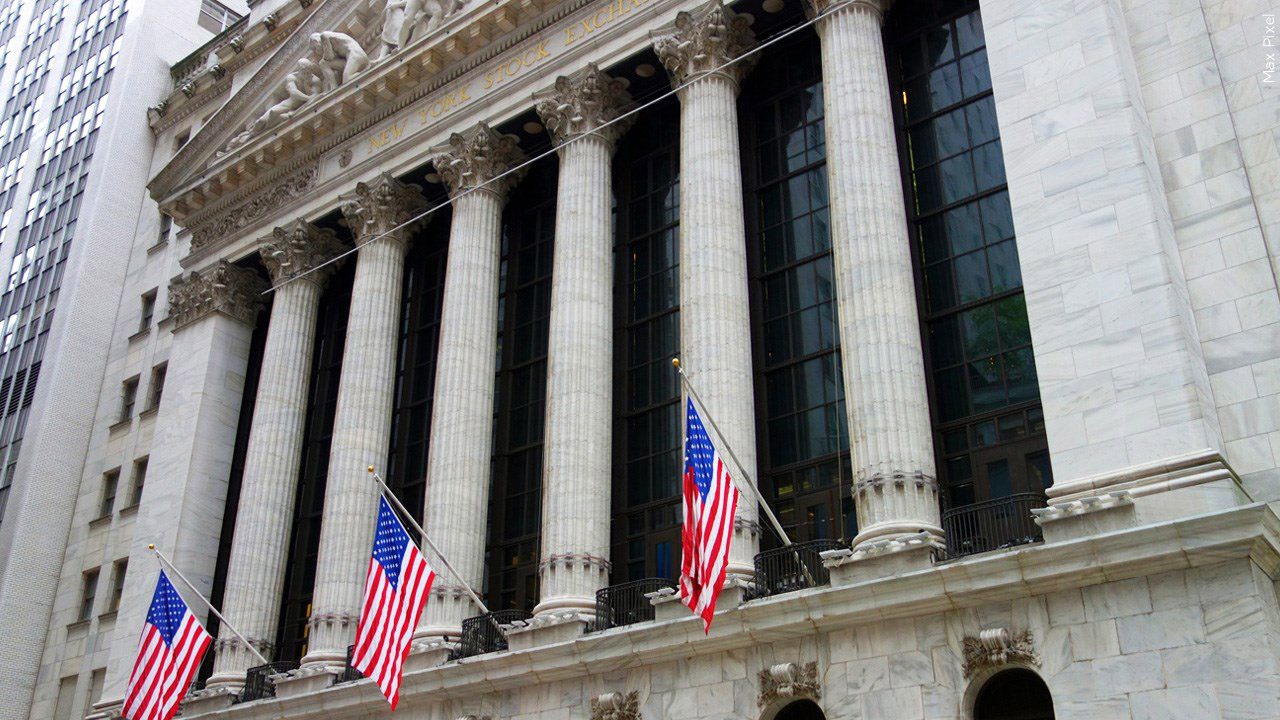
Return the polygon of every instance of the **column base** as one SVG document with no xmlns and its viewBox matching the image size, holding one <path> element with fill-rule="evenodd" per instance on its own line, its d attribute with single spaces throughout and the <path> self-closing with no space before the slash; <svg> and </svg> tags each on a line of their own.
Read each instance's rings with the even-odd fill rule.
<svg viewBox="0 0 1280 720">
<path fill-rule="evenodd" d="M 275 694 L 276 698 L 289 698 L 314 693 L 327 688 L 333 685 L 336 677 L 341 674 L 341 669 L 335 670 L 325 666 L 306 666 L 285 674 L 274 676 Z"/>
<path fill-rule="evenodd" d="M 536 616 L 522 625 L 518 624 L 505 629 L 509 649 L 513 651 L 524 650 L 571 641 L 582 636 L 595 620 L 595 614 L 571 610 L 559 612 L 545 612 Z"/>
<path fill-rule="evenodd" d="M 655 622 L 661 622 L 681 619 L 692 616 L 691 612 L 680 600 L 678 590 L 666 588 L 646 595 L 655 610 Z"/>
<path fill-rule="evenodd" d="M 865 544 L 895 540 L 907 540 L 921 534 L 928 534 L 938 539 L 944 537 L 944 532 L 941 527 L 929 523 L 909 521 L 892 521 L 874 524 L 860 531 L 850 543 L 855 550 Z"/>
<path fill-rule="evenodd" d="M 533 610 L 533 614 L 536 618 L 546 615 L 560 616 L 566 613 L 576 613 L 594 616 L 596 608 L 596 600 L 594 595 L 589 597 L 583 596 L 573 596 L 554 598 L 540 602 Z"/>
<path fill-rule="evenodd" d="M 851 550 L 838 550 L 822 552 L 823 564 L 829 570 L 831 586 L 836 587 L 895 576 L 932 567 L 935 562 L 946 550 L 939 538 L 930 533 L 921 531 L 911 536 L 886 539 L 861 543 Z"/>
<path fill-rule="evenodd" d="M 225 688 L 237 693 L 243 688 L 246 678 L 246 674 L 243 670 L 238 672 L 231 672 L 215 673 L 206 681 L 205 688 L 209 690 Z"/>
<path fill-rule="evenodd" d="M 447 662 L 452 651 L 456 649 L 457 643 L 438 637 L 433 637 L 420 641 L 415 638 L 412 644 L 410 652 L 404 663 L 403 672 L 407 673 L 434 668 Z"/>
</svg>

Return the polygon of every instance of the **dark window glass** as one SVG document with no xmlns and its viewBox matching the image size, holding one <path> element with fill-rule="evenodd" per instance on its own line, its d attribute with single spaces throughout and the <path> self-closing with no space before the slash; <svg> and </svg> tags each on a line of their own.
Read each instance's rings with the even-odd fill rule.
<svg viewBox="0 0 1280 720">
<path fill-rule="evenodd" d="M 613 465 L 612 583 L 619 583 L 651 576 L 675 578 L 679 570 L 680 455 L 682 442 L 680 387 L 669 361 L 679 349 L 679 106 L 673 97 L 646 110 L 621 142 L 614 162 L 617 277 L 615 350 L 616 388 L 615 456 L 621 460 Z"/>
<path fill-rule="evenodd" d="M 514 609 L 532 610 L 537 601 L 538 562 L 540 549 L 542 469 L 548 339 L 557 177 L 557 163 L 544 162 L 534 166 L 530 174 L 516 187 L 506 208 L 500 277 L 499 351 L 496 372 L 497 401 L 488 530 L 486 600 L 491 610 Z"/>
<path fill-rule="evenodd" d="M 1035 368 L 980 13 L 973 0 L 938 2 L 910 1 L 896 4 L 887 22 L 888 62 L 893 83 L 909 218 L 912 227 L 939 471 L 947 504 L 953 507 L 1024 492 L 1039 492 L 1052 483 Z"/>
<path fill-rule="evenodd" d="M 787 531 L 796 540 L 836 538 L 856 530 L 856 521 L 841 496 L 848 496 L 849 445 L 840 357 L 829 222 L 822 81 L 817 37 L 808 37 L 766 54 L 753 72 L 742 98 L 743 142 L 746 149 L 747 214 L 752 285 L 759 444 L 759 483 Z M 764 533 L 765 545 L 777 541 L 772 532 Z"/>
</svg>

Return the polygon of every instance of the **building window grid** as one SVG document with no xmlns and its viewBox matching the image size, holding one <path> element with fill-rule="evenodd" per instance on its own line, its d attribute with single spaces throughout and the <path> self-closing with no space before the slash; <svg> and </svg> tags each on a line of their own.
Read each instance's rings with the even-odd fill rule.
<svg viewBox="0 0 1280 720">
<path fill-rule="evenodd" d="M 492 479 L 487 557 L 486 593 L 493 609 L 531 609 L 537 600 L 547 360 L 555 220 L 555 198 L 546 196 L 556 185 L 555 167 L 539 168 L 517 188 L 505 218 L 500 271 L 500 303 Z"/>
<path fill-rule="evenodd" d="M 112 569 L 112 587 L 107 609 L 106 613 L 114 613 L 119 610 L 124 590 L 124 585 L 128 564 L 128 559 L 122 559 L 114 562 Z"/>
<path fill-rule="evenodd" d="M 955 507 L 1016 492 L 1039 491 L 1052 484 L 1036 375 L 980 15 L 975 2 L 934 5 L 897 6 L 891 20 L 891 39 L 890 62 L 899 99 L 897 110 L 925 338 L 936 446 L 945 505 Z"/>
<path fill-rule="evenodd" d="M 158 289 L 153 289 L 141 295 L 140 302 L 140 311 L 138 332 L 143 332 L 149 329 L 154 319 Z"/>
<path fill-rule="evenodd" d="M 788 533 L 801 540 L 853 536 L 857 517 L 843 486 L 850 461 L 836 310 L 826 181 L 825 138 L 820 58 L 815 38 L 807 38 L 765 57 L 753 76 L 753 84 L 744 99 L 750 121 L 746 134 L 749 147 L 749 227 L 755 239 L 750 252 L 755 309 L 753 322 L 758 350 L 758 412 L 761 418 L 760 482 Z"/>
<path fill-rule="evenodd" d="M 215 0 L 202 0 L 197 23 L 203 28 L 217 34 L 225 30 L 239 20 L 241 16 Z"/>
<path fill-rule="evenodd" d="M 86 621 L 91 618 L 95 602 L 100 571 L 97 567 L 83 573 L 82 578 L 80 603 L 77 621 Z"/>
<path fill-rule="evenodd" d="M 149 456 L 145 456 L 134 460 L 132 468 L 130 500 L 130 507 L 135 507 L 140 504 L 145 484 L 149 461 Z"/>
<path fill-rule="evenodd" d="M 102 479 L 102 488 L 99 505 L 98 518 L 109 517 L 113 512 L 119 484 L 120 472 L 120 468 L 115 468 L 103 474 Z"/>
<path fill-rule="evenodd" d="M 167 363 L 163 363 L 156 366 L 152 369 L 149 386 L 148 399 L 146 410 L 153 411 L 158 409 L 161 401 L 167 370 Z"/>
<path fill-rule="evenodd" d="M 138 375 L 123 381 L 121 389 L 121 402 L 119 412 L 117 418 L 117 423 L 123 423 L 132 418 L 136 400 L 139 383 Z"/>
</svg>

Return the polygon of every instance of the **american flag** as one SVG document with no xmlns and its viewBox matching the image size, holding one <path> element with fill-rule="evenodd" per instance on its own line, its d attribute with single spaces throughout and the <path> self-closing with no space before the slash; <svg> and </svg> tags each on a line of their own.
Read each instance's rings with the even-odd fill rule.
<svg viewBox="0 0 1280 720">
<path fill-rule="evenodd" d="M 179 702 L 188 689 L 211 639 L 162 570 L 159 577 L 141 637 L 138 654 L 127 688 L 122 714 L 126 720 L 171 720 L 177 711 Z"/>
<path fill-rule="evenodd" d="M 435 576 L 433 571 L 391 508 L 386 499 L 382 497 L 367 579 L 362 610 L 358 624 L 352 665 L 364 675 L 373 678 L 394 710 L 398 702 L 403 662 L 408 655 L 413 634 Z"/>
<path fill-rule="evenodd" d="M 692 400 L 688 399 L 685 453 L 686 454 L 683 490 L 684 514 L 682 529 L 682 570 L 680 580 L 681 600 L 704 621 L 704 632 L 708 632 L 715 610 L 716 601 L 725 581 L 734 520 L 739 493 L 722 458 L 711 441 Z"/>
</svg>

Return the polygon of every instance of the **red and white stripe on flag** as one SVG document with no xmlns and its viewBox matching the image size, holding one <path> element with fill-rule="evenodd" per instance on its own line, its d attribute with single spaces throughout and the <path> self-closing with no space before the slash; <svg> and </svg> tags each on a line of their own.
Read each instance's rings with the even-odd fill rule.
<svg viewBox="0 0 1280 720">
<path fill-rule="evenodd" d="M 351 665 L 364 675 L 374 680 L 394 711 L 399 699 L 403 663 L 409 652 L 413 634 L 436 575 L 383 497 L 381 504 Z"/>
<path fill-rule="evenodd" d="M 703 619 L 704 632 L 708 632 L 715 610 L 716 601 L 724 585 L 733 533 L 733 525 L 739 493 L 722 458 L 709 438 L 692 400 L 688 399 L 683 494 L 684 512 L 682 530 L 682 569 L 679 586 L 682 602 Z"/>
<path fill-rule="evenodd" d="M 186 693 L 212 639 L 181 598 L 162 570 L 140 639 L 138 654 L 127 687 L 122 713 L 125 720 L 171 720 L 178 710 L 179 703 Z"/>
</svg>

